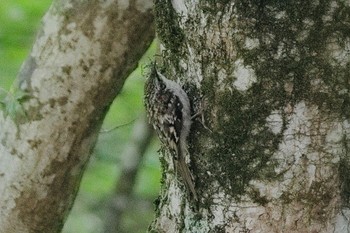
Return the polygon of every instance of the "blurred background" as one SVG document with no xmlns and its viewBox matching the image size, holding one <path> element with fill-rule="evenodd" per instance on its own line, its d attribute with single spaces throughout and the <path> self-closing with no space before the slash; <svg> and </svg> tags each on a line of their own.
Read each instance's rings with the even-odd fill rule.
<svg viewBox="0 0 350 233">
<path fill-rule="evenodd" d="M 63 233 L 92 233 L 107 232 L 106 227 L 114 230 L 108 232 L 130 232 L 137 233 L 146 231 L 154 216 L 154 210 L 153 201 L 157 198 L 160 185 L 160 168 L 157 151 L 159 147 L 158 141 L 153 137 L 149 129 L 145 124 L 143 102 L 142 102 L 144 78 L 142 74 L 142 64 L 146 64 L 156 51 L 153 44 L 140 62 L 140 67 L 131 74 L 124 86 L 122 91 L 115 100 L 106 117 L 95 149 L 81 183 L 80 189 L 73 208 L 65 224 Z M 0 0 L 0 90 L 9 90 L 13 84 L 21 65 L 29 53 L 37 32 L 40 27 L 40 20 L 51 4 L 51 0 L 30 1 L 26 0 Z M 135 148 L 139 145 L 143 148 Z"/>
</svg>

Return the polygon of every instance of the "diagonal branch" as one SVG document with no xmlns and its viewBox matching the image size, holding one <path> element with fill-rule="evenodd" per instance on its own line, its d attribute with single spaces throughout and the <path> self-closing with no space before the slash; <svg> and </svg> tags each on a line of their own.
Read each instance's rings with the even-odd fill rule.
<svg viewBox="0 0 350 233">
<path fill-rule="evenodd" d="M 128 74 L 137 66 L 137 62 L 154 38 L 153 17 L 151 9 L 153 1 L 131 1 L 128 5 L 122 1 L 55 1 L 43 19 L 43 26 L 34 45 L 30 55 L 20 71 L 18 88 L 29 93 L 31 97 L 22 104 L 29 118 L 15 122 L 0 111 L 0 232 L 59 232 L 72 205 L 86 164 L 99 132 L 102 121 L 110 104 L 121 89 Z"/>
</svg>

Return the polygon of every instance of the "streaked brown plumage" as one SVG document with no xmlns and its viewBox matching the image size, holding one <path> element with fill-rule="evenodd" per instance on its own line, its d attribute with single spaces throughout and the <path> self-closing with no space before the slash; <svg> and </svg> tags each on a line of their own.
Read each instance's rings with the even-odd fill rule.
<svg viewBox="0 0 350 233">
<path fill-rule="evenodd" d="M 186 162 L 185 156 L 187 151 L 187 136 L 189 135 L 191 124 L 190 102 L 187 95 L 179 84 L 166 78 L 156 70 L 155 63 L 145 84 L 145 105 L 150 121 L 157 132 L 160 139 L 163 144 L 168 147 L 172 155 L 176 172 L 181 176 L 186 187 L 192 194 L 194 199 L 197 200 L 197 196 L 192 175 Z"/>
</svg>

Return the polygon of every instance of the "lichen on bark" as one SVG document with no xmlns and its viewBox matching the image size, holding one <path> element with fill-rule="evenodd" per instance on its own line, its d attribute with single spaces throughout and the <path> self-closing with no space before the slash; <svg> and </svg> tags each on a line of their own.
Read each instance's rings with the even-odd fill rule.
<svg viewBox="0 0 350 233">
<path fill-rule="evenodd" d="M 292 232 L 304 231 L 329 232 L 340 227 L 342 211 L 348 205 L 349 189 L 346 183 L 349 179 L 348 167 L 349 117 L 349 57 L 350 35 L 348 27 L 350 12 L 350 5 L 343 1 L 249 1 L 204 1 L 196 2 L 180 1 L 172 5 L 170 1 L 155 4 L 159 7 L 170 7 L 163 12 L 172 12 L 171 18 L 166 13 L 158 18 L 162 27 L 176 18 L 176 30 L 181 31 L 180 54 L 167 40 L 172 37 L 162 29 L 158 31 L 164 48 L 163 57 L 170 77 L 195 86 L 195 95 L 203 96 L 206 103 L 204 116 L 211 132 L 195 122 L 190 138 L 190 151 L 198 190 L 203 195 L 199 206 L 201 215 L 198 220 L 188 215 L 183 216 L 187 231 L 199 221 L 205 221 L 211 230 L 220 228 L 227 232 L 242 230 L 269 232 L 281 232 L 277 229 Z M 175 213 L 160 211 L 160 215 L 165 222 L 180 216 Z M 168 206 L 165 200 L 161 208 Z M 168 195 L 170 199 L 179 197 Z"/>
</svg>

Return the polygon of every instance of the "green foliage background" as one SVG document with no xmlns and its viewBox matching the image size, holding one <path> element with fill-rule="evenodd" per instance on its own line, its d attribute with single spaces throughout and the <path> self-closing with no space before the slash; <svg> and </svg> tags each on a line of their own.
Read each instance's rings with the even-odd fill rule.
<svg viewBox="0 0 350 233">
<path fill-rule="evenodd" d="M 78 196 L 63 231 L 65 233 L 102 233 L 104 216 L 104 205 L 113 192 L 120 173 L 119 161 L 123 147 L 129 139 L 133 123 L 127 125 L 107 133 L 101 133 L 88 167 L 83 178 Z M 10 90 L 21 65 L 29 53 L 35 38 L 36 33 L 40 26 L 40 20 L 51 4 L 50 0 L 29 1 L 25 0 L 0 0 L 0 88 Z M 157 197 L 160 177 L 158 158 L 155 151 L 159 147 L 157 142 L 153 142 L 143 160 L 141 169 L 138 174 L 137 182 L 134 193 L 135 201 L 129 204 L 128 211 L 122 220 L 127 232 L 145 232 L 153 216 L 152 201 Z M 141 68 L 138 68 L 128 79 L 122 91 L 114 102 L 104 122 L 103 129 L 109 129 L 124 124 L 140 117 L 143 110 L 143 105 L 142 101 L 144 78 L 141 73 Z M 153 46 L 140 64 L 144 63 L 156 51 Z"/>
</svg>

